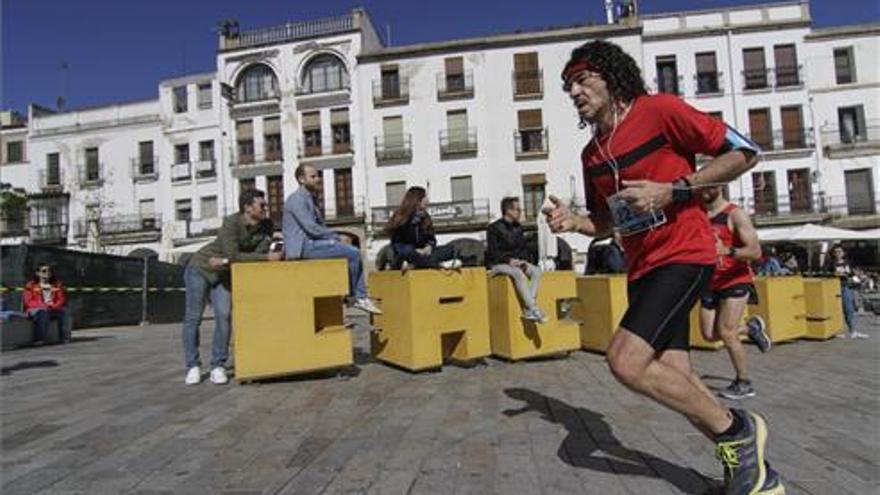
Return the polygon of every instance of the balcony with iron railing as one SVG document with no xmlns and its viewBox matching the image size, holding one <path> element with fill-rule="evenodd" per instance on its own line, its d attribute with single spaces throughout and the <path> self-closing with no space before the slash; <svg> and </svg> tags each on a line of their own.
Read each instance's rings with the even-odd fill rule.
<svg viewBox="0 0 880 495">
<path fill-rule="evenodd" d="M 131 158 L 132 176 L 132 180 L 135 182 L 147 182 L 156 181 L 159 176 L 159 172 L 158 161 L 155 157 L 151 158 L 146 158 L 137 157 Z"/>
<path fill-rule="evenodd" d="M 104 172 L 105 168 L 102 162 L 96 163 L 89 163 L 77 165 L 78 176 L 80 187 L 85 188 L 90 188 L 101 187 L 104 182 Z"/>
<path fill-rule="evenodd" d="M 195 175 L 197 179 L 207 179 L 216 178 L 217 174 L 216 165 L 216 161 L 212 158 L 210 159 L 205 159 L 199 160 L 193 163 Z"/>
<path fill-rule="evenodd" d="M 467 98 L 472 98 L 474 95 L 474 88 L 472 71 L 466 71 L 462 73 L 448 74 L 444 72 L 437 74 L 437 97 L 439 101 Z"/>
<path fill-rule="evenodd" d="M 880 153 L 880 120 L 869 121 L 861 128 L 825 128 L 821 130 L 821 138 L 824 154 L 830 158 L 839 158 L 856 156 L 871 155 Z"/>
<path fill-rule="evenodd" d="M 38 170 L 38 185 L 42 192 L 46 193 L 53 192 L 60 192 L 63 190 L 62 177 L 60 168 L 52 170 L 45 168 Z"/>
<path fill-rule="evenodd" d="M 684 95 L 683 75 L 678 74 L 670 80 L 666 80 L 665 78 L 658 77 L 654 80 L 657 93 L 664 93 L 676 95 Z"/>
<path fill-rule="evenodd" d="M 176 240 L 211 237 L 216 236 L 222 224 L 223 219 L 220 215 L 215 217 L 180 219 L 169 222 L 171 237 Z"/>
<path fill-rule="evenodd" d="M 755 91 L 766 90 L 770 88 L 770 69 L 764 68 L 753 68 L 751 69 L 746 69 L 742 71 L 743 81 L 743 89 L 746 91 Z"/>
<path fill-rule="evenodd" d="M 301 138 L 298 143 L 297 156 L 302 161 L 319 159 L 329 157 L 349 156 L 354 153 L 352 143 L 354 137 L 349 134 L 349 140 L 345 141 L 321 143 L 320 145 L 307 145 Z"/>
<path fill-rule="evenodd" d="M 406 134 L 378 136 L 374 137 L 374 143 L 377 165 L 383 165 L 409 163 L 412 158 L 412 151 L 411 134 Z"/>
<path fill-rule="evenodd" d="M 793 129 L 779 129 L 769 132 L 753 132 L 749 136 L 752 141 L 759 146 L 762 152 L 766 155 L 794 152 L 812 152 L 814 149 L 813 128 L 795 128 Z"/>
<path fill-rule="evenodd" d="M 439 131 L 439 141 L 441 158 L 449 158 L 475 156 L 478 152 L 478 144 L 476 127 L 469 127 L 468 128 L 443 130 Z"/>
<path fill-rule="evenodd" d="M 373 101 L 374 107 L 390 106 L 395 105 L 406 105 L 409 101 L 409 81 L 407 77 L 398 76 L 397 80 L 381 79 L 373 81 Z"/>
<path fill-rule="evenodd" d="M 189 162 L 183 162 L 179 163 L 175 163 L 171 165 L 171 179 L 172 183 L 182 183 L 190 181 L 192 177 L 192 164 Z"/>
<path fill-rule="evenodd" d="M 517 71 L 515 69 L 512 73 L 513 93 L 514 100 L 540 99 L 543 95 L 543 74 L 541 69 L 530 71 Z"/>
<path fill-rule="evenodd" d="M 300 22 L 289 22 L 282 25 L 259 29 L 240 32 L 230 30 L 222 35 L 220 41 L 220 50 L 222 51 L 289 42 L 299 40 L 343 33 L 355 29 L 356 25 L 352 14 Z"/>
<path fill-rule="evenodd" d="M 755 224 L 759 226 L 792 224 L 815 223 L 843 220 L 850 222 L 859 222 L 861 217 L 876 215 L 880 208 L 880 202 L 869 198 L 858 198 L 846 196 L 826 196 L 822 194 L 815 195 L 811 193 L 797 196 L 788 195 L 766 196 L 762 198 L 751 197 L 745 200 L 745 209 L 753 217 Z"/>
<path fill-rule="evenodd" d="M 431 203 L 428 207 L 428 212 L 436 230 L 441 231 L 464 227 L 473 228 L 483 228 L 488 224 L 490 217 L 489 199 L 472 199 L 474 200 Z M 390 206 L 375 207 L 371 209 L 371 222 L 375 231 L 381 232 L 399 205 L 388 205 Z"/>
<path fill-rule="evenodd" d="M 307 96 L 343 92 L 347 93 L 351 91 L 351 85 L 350 80 L 346 77 L 340 77 L 335 80 L 326 80 L 323 85 L 297 85 L 295 92 L 295 96 Z"/>
<path fill-rule="evenodd" d="M 32 224 L 28 226 L 29 239 L 32 244 L 47 245 L 65 245 L 67 241 L 68 224 L 64 222 L 52 223 L 48 223 Z"/>
<path fill-rule="evenodd" d="M 128 238 L 132 235 L 146 234 L 151 238 L 157 237 L 160 233 L 162 228 L 161 214 L 154 214 L 144 215 L 136 214 L 134 215 L 116 215 L 108 217 L 102 217 L 94 220 L 82 219 L 75 223 L 74 238 L 81 238 L 87 237 L 91 228 L 95 229 L 94 234 L 105 240 L 111 237 L 124 236 Z"/>
<path fill-rule="evenodd" d="M 513 136 L 515 148 L 515 156 L 517 160 L 546 158 L 549 153 L 549 132 L 546 127 L 542 129 L 524 129 L 515 131 Z"/>
<path fill-rule="evenodd" d="M 270 165 L 279 165 L 283 160 L 283 156 L 280 151 L 266 154 L 239 154 L 232 166 L 235 168 L 246 167 L 256 167 Z"/>
<path fill-rule="evenodd" d="M 777 88 L 795 88 L 803 86 L 802 65 L 796 66 L 781 66 L 775 67 L 772 71 L 774 78 L 774 86 Z"/>
<path fill-rule="evenodd" d="M 723 72 L 701 72 L 694 75 L 694 79 L 697 96 L 716 96 L 724 94 L 723 76 Z"/>
<path fill-rule="evenodd" d="M 364 222 L 366 215 L 366 202 L 364 196 L 358 196 L 346 198 L 338 198 L 334 201 L 324 200 L 322 212 L 327 224 L 333 226 L 362 223 Z"/>
</svg>

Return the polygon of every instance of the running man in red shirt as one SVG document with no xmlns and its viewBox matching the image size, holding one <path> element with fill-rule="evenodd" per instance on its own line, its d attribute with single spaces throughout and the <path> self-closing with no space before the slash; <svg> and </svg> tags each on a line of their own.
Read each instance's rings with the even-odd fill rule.
<svg viewBox="0 0 880 495">
<path fill-rule="evenodd" d="M 593 137 L 581 153 L 589 214 L 577 217 L 556 197 L 550 196 L 553 206 L 545 210 L 550 228 L 557 232 L 577 232 L 593 237 L 607 237 L 614 231 L 620 232 L 627 255 L 629 306 L 607 349 L 607 359 L 613 375 L 627 387 L 682 414 L 716 444 L 716 454 L 724 466 L 725 494 L 774 494 L 785 493 L 778 476 L 763 460 L 767 431 L 765 420 L 754 412 L 724 408 L 693 371 L 689 357 L 689 313 L 711 279 L 716 258 L 715 239 L 694 188 L 729 182 L 751 168 L 757 161 L 758 148 L 734 130 L 671 95 L 648 96 L 636 61 L 614 43 L 598 40 L 576 47 L 562 74 L 565 89 L 579 113 L 581 126 L 592 125 Z M 697 173 L 695 155 L 699 153 L 716 157 Z"/>
<path fill-rule="evenodd" d="M 767 352 L 771 346 L 764 321 L 758 316 L 751 317 L 745 325 L 740 325 L 746 304 L 757 304 L 757 293 L 753 284 L 754 276 L 749 262 L 761 259 L 761 250 L 757 234 L 747 213 L 724 198 L 718 185 L 701 189 L 701 197 L 715 235 L 717 256 L 715 271 L 708 290 L 702 296 L 701 325 L 704 338 L 709 341 L 723 340 L 736 372 L 736 379 L 718 394 L 726 399 L 738 400 L 754 396 L 755 392 L 748 375 L 746 355 L 740 340 L 740 333 L 746 333 L 762 352 Z"/>
</svg>

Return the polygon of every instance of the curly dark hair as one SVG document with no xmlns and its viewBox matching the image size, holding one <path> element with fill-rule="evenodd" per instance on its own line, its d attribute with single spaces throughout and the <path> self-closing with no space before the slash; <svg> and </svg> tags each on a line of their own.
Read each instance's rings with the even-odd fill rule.
<svg viewBox="0 0 880 495">
<path fill-rule="evenodd" d="M 637 62 L 618 45 L 604 40 L 595 40 L 586 43 L 574 49 L 568 62 L 562 72 L 563 83 L 566 83 L 565 76 L 570 67 L 579 62 L 585 62 L 594 68 L 605 82 L 613 101 L 625 103 L 631 102 L 638 96 L 648 94 Z"/>
</svg>

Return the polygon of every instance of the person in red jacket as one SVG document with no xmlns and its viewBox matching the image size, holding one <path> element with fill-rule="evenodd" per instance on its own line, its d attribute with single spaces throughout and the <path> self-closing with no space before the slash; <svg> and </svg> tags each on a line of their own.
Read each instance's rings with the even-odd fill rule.
<svg viewBox="0 0 880 495">
<path fill-rule="evenodd" d="M 63 286 L 54 276 L 51 267 L 47 264 L 41 264 L 36 270 L 32 279 L 26 284 L 23 296 L 24 300 L 24 308 L 29 318 L 33 321 L 35 333 L 35 342 L 42 342 L 46 338 L 50 322 L 54 320 L 58 320 L 59 330 L 59 339 L 60 343 L 69 342 L 70 336 L 67 330 L 66 312 L 67 294 Z"/>
</svg>

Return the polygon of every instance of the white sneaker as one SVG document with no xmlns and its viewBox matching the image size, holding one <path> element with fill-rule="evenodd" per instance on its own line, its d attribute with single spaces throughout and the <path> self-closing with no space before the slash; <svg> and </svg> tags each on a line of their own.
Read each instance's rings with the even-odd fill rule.
<svg viewBox="0 0 880 495">
<path fill-rule="evenodd" d="M 378 308 L 375 304 L 372 299 L 368 298 L 361 298 L 354 301 L 353 308 L 359 309 L 372 314 L 382 314 L 382 310 Z"/>
<path fill-rule="evenodd" d="M 870 335 L 856 331 L 854 331 L 849 334 L 850 339 L 868 339 Z"/>
<path fill-rule="evenodd" d="M 200 383 L 201 379 L 201 372 L 200 367 L 195 366 L 188 369 L 185 380 L 185 385 L 195 385 Z"/>
<path fill-rule="evenodd" d="M 453 259 L 445 261 L 440 263 L 440 267 L 444 269 L 452 269 L 450 270 L 460 269 L 463 265 L 461 259 Z"/>
<path fill-rule="evenodd" d="M 228 379 L 225 368 L 221 367 L 216 367 L 211 370 L 210 379 L 213 384 L 220 385 L 228 383 Z"/>
</svg>

